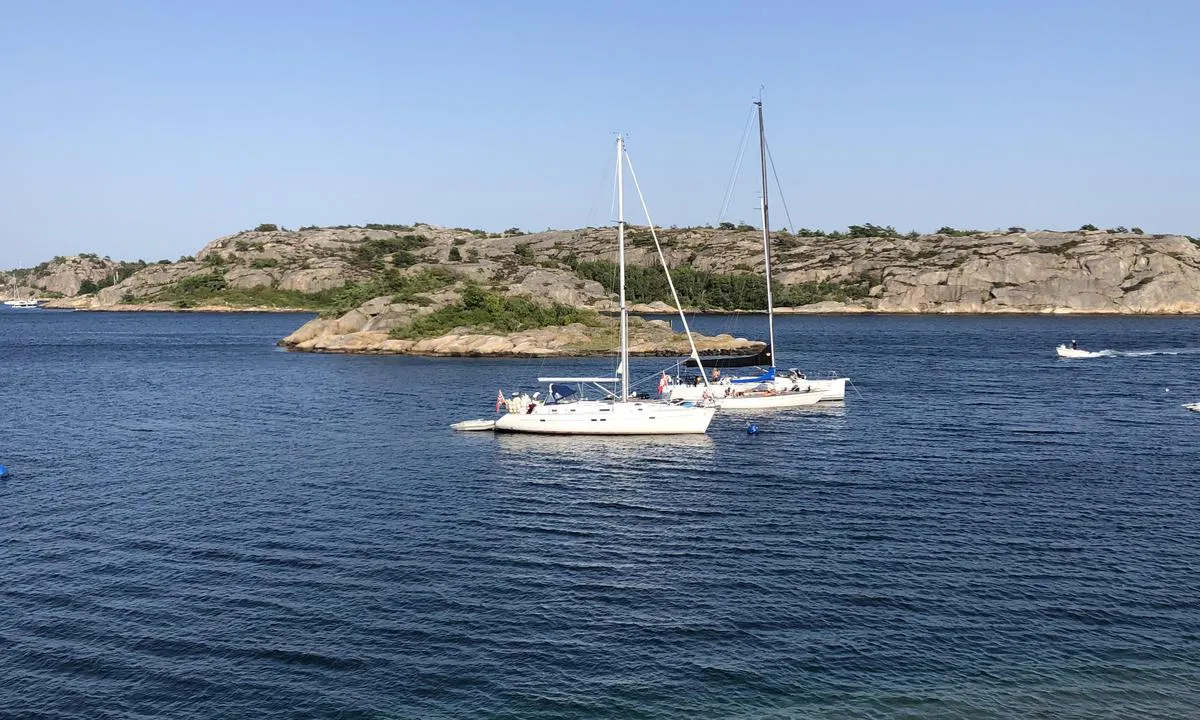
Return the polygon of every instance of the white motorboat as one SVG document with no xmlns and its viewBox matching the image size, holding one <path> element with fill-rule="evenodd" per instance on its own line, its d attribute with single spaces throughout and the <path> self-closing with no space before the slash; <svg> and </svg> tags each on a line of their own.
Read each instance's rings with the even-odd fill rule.
<svg viewBox="0 0 1200 720">
<path fill-rule="evenodd" d="M 1185 404 L 1182 407 L 1194 412 L 1200 412 L 1200 402 L 1195 402 L 1191 403 Z"/>
<path fill-rule="evenodd" d="M 848 378 L 836 377 L 817 379 L 807 377 L 795 368 L 782 375 L 778 373 L 774 356 L 775 340 L 768 202 L 767 150 L 761 99 L 755 102 L 759 132 L 762 203 L 761 208 L 769 340 L 767 347 L 755 356 L 704 358 L 704 365 L 716 370 L 724 368 L 753 367 L 758 369 L 753 375 L 715 377 L 709 382 L 702 374 L 690 377 L 680 374 L 673 377 L 665 376 L 666 382 L 660 382 L 659 392 L 667 399 L 697 401 L 709 397 L 722 409 L 773 409 L 810 406 L 821 401 L 840 401 L 845 399 L 845 388 Z M 683 367 L 699 367 L 699 361 L 694 357 L 683 363 Z"/>
<path fill-rule="evenodd" d="M 538 400 L 538 394 L 506 400 L 501 391 L 497 399 L 497 412 L 504 406 L 508 411 L 495 421 L 493 428 L 496 432 L 611 436 L 634 435 L 700 434 L 706 431 L 717 409 L 710 403 L 658 401 L 631 395 L 629 385 L 628 307 L 626 301 L 624 261 L 624 166 L 628 161 L 623 137 L 618 136 L 616 145 L 617 233 L 619 279 L 619 320 L 620 350 L 615 377 L 541 377 L 538 382 L 550 383 L 546 401 Z M 677 308 L 679 301 L 648 212 L 647 221 Z M 693 357 L 699 357 L 685 319 L 681 312 L 685 332 L 688 336 Z M 586 388 L 600 390 L 601 399 L 584 399 Z M 636 188 L 637 180 L 631 164 L 629 171 Z M 609 390 L 605 385 L 615 385 L 617 390 Z"/>
<path fill-rule="evenodd" d="M 1056 353 L 1059 358 L 1073 359 L 1094 358 L 1104 357 L 1102 352 L 1089 351 L 1076 347 L 1062 344 L 1056 347 Z"/>
</svg>

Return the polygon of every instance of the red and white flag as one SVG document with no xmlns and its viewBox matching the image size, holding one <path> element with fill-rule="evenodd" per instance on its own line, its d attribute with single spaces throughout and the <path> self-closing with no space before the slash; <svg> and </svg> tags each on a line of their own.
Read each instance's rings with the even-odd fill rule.
<svg viewBox="0 0 1200 720">
<path fill-rule="evenodd" d="M 505 398 L 503 394 L 502 390 L 498 389 L 498 393 L 496 403 L 496 412 L 499 412 L 501 407 L 505 404 Z"/>
<path fill-rule="evenodd" d="M 664 371 L 661 376 L 658 385 L 658 393 L 661 395 L 668 386 L 669 384 L 669 380 L 668 376 Z"/>
</svg>

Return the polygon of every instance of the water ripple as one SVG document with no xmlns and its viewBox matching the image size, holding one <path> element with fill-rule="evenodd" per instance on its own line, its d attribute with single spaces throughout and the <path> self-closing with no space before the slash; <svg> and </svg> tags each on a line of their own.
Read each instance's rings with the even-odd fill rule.
<svg viewBox="0 0 1200 720">
<path fill-rule="evenodd" d="M 1190 387 L 1194 361 L 1200 338 L 1189 319 L 1077 318 L 783 318 L 780 357 L 788 365 L 844 367 L 861 390 L 844 404 L 801 413 L 719 418 L 706 437 L 610 439 L 454 435 L 447 422 L 487 413 L 490 394 L 546 372 L 546 362 L 295 355 L 276 352 L 272 342 L 299 322 L 278 316 L 10 315 L 0 345 L 10 416 L 5 463 L 16 472 L 0 485 L 0 647 L 0 716 L 43 718 L 446 718 L 483 717 L 564 718 L 1188 718 L 1200 716 L 1200 612 L 1200 509 L 1194 415 L 1179 411 L 1176 394 Z M 1073 335 L 1123 352 L 1094 363 L 1061 363 L 1046 350 Z M 579 359 L 554 372 L 604 372 L 603 361 Z M 701 331 L 728 319 L 699 318 Z M 653 377 L 648 360 L 632 374 Z"/>
</svg>

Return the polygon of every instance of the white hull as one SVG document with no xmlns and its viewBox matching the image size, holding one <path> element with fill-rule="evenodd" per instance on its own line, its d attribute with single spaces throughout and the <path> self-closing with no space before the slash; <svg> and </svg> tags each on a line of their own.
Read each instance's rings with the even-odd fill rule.
<svg viewBox="0 0 1200 720">
<path fill-rule="evenodd" d="M 15 309 L 35 309 L 40 307 L 38 300 L 29 299 L 31 300 L 8 300 L 3 303 Z"/>
<path fill-rule="evenodd" d="M 1185 404 L 1182 407 L 1194 412 L 1200 412 L 1200 402 L 1191 403 Z"/>
<path fill-rule="evenodd" d="M 494 431 L 503 432 L 573 435 L 641 435 L 704 434 L 715 412 L 715 408 L 651 402 L 582 400 L 577 402 L 537 405 L 530 414 L 509 413 L 502 416 L 495 422 Z"/>
<path fill-rule="evenodd" d="M 750 391 L 766 383 L 777 397 L 790 397 L 814 395 L 815 399 L 794 400 L 778 404 L 762 402 L 749 404 L 745 407 L 801 407 L 824 401 L 844 401 L 847 378 L 838 378 L 822 380 L 796 379 L 778 376 L 774 381 L 759 384 L 745 383 L 733 383 L 726 379 L 707 387 L 703 385 L 671 385 L 662 393 L 665 399 L 696 401 L 704 399 L 706 392 L 720 408 L 741 407 L 740 403 L 730 403 L 729 400 L 740 399 L 736 394 L 740 393 L 748 399 L 752 396 L 771 398 Z"/>
<path fill-rule="evenodd" d="M 1099 352 L 1087 351 L 1082 349 L 1074 348 L 1063 345 L 1056 346 L 1056 353 L 1059 358 L 1077 359 L 1090 358 L 1098 358 L 1104 356 Z"/>
<path fill-rule="evenodd" d="M 756 394 L 723 398 L 715 401 L 719 408 L 725 410 L 755 410 L 778 409 L 814 406 L 823 399 L 819 392 L 791 392 L 778 394 Z"/>
</svg>

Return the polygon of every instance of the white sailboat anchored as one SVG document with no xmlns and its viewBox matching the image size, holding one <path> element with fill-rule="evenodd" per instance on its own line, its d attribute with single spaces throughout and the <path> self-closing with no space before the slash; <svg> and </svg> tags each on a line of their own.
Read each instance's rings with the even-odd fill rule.
<svg viewBox="0 0 1200 720">
<path fill-rule="evenodd" d="M 543 401 L 537 394 L 507 401 L 500 392 L 497 401 L 497 411 L 504 407 L 507 411 L 489 428 L 475 421 L 457 424 L 455 429 L 466 430 L 490 429 L 500 432 L 594 435 L 657 435 L 705 433 L 716 411 L 712 404 L 696 400 L 666 402 L 630 394 L 629 378 L 628 310 L 625 291 L 625 265 L 624 170 L 628 160 L 623 137 L 618 136 L 616 146 L 616 170 L 618 214 L 617 227 L 619 282 L 619 325 L 620 345 L 618 365 L 613 377 L 539 377 L 538 382 L 548 383 L 548 395 Z M 681 315 L 694 358 L 700 357 L 688 331 L 686 318 Z M 588 399 L 584 397 L 588 390 L 600 390 L 601 399 Z M 679 301 L 668 271 L 667 278 L 678 309 Z M 637 189 L 637 178 L 630 163 L 629 172 Z M 647 221 L 657 244 L 657 237 L 646 210 Z M 659 256 L 665 272 L 667 267 L 659 247 Z"/>
<path fill-rule="evenodd" d="M 39 301 L 34 298 L 17 298 L 16 291 L 15 280 L 10 289 L 10 299 L 4 301 L 4 305 L 17 309 L 35 309 L 40 307 Z"/>
<path fill-rule="evenodd" d="M 822 401 L 844 401 L 847 378 L 812 379 L 794 368 L 781 374 L 775 365 L 775 335 L 768 200 L 767 151 L 761 99 L 755 102 L 758 121 L 762 191 L 761 211 L 769 339 L 767 347 L 758 354 L 749 356 L 706 358 L 702 363 L 715 371 L 711 381 L 703 382 L 703 370 L 696 356 L 683 363 L 684 367 L 697 368 L 701 376 L 688 383 L 682 376 L 670 377 L 664 373 L 659 389 L 663 397 L 670 400 L 694 400 L 710 398 L 721 408 L 746 410 L 788 408 L 810 406 Z M 720 368 L 754 367 L 759 371 L 752 375 L 719 376 Z"/>
</svg>

